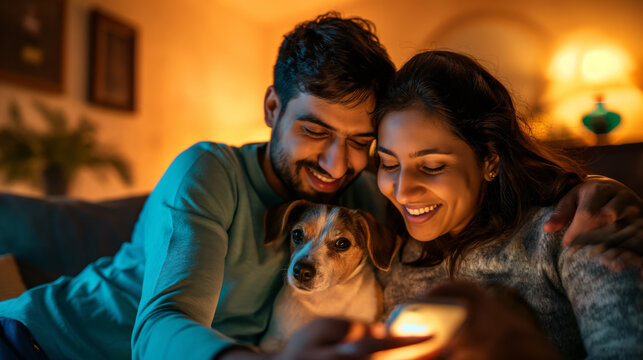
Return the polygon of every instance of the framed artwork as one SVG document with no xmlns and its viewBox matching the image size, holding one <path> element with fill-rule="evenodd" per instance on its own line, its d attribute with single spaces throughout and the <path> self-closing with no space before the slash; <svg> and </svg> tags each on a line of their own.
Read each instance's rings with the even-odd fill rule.
<svg viewBox="0 0 643 360">
<path fill-rule="evenodd" d="M 97 10 L 90 12 L 89 64 L 88 87 L 88 99 L 91 103 L 112 108 L 133 111 L 135 107 L 135 75 L 136 31 L 133 27 L 122 22 Z"/>
<path fill-rule="evenodd" d="M 2 0 L 0 4 L 0 55 L 0 81 L 6 81 L 19 85 L 52 92 L 63 92 L 64 39 L 65 27 L 66 0 L 33 0 L 11 1 Z"/>
</svg>

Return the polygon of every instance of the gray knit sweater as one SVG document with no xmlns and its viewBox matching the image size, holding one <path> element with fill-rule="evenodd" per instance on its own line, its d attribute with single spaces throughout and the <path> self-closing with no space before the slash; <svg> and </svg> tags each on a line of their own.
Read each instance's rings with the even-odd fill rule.
<svg viewBox="0 0 643 360">
<path fill-rule="evenodd" d="M 572 359 L 643 359 L 643 286 L 637 272 L 629 271 L 614 273 L 604 267 L 584 249 L 572 254 L 561 246 L 562 232 L 550 234 L 543 231 L 542 226 L 552 212 L 552 208 L 534 209 L 530 218 L 509 238 L 501 239 L 473 250 L 465 257 L 459 270 L 455 277 L 481 284 L 494 283 L 514 287 L 534 309 L 546 334 L 565 357 Z M 378 277 L 383 287 L 385 313 L 389 313 L 396 304 L 412 300 L 447 278 L 445 263 L 432 267 L 414 267 L 401 264 L 418 258 L 421 248 L 421 243 L 411 239 L 402 252 L 402 263 L 398 256 L 388 272 L 379 272 Z"/>
</svg>

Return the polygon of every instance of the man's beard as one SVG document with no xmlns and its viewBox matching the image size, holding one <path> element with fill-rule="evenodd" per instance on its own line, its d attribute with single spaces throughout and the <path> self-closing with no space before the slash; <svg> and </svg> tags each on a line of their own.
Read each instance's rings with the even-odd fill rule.
<svg viewBox="0 0 643 360">
<path fill-rule="evenodd" d="M 276 175 L 285 187 L 289 199 L 304 199 L 315 202 L 324 203 L 333 203 L 336 197 L 357 178 L 353 177 L 355 171 L 349 167 L 343 177 L 351 179 L 351 181 L 343 185 L 334 193 L 326 193 L 314 191 L 313 193 L 302 191 L 303 186 L 303 182 L 300 175 L 303 171 L 303 167 L 308 167 L 327 177 L 332 178 L 332 176 L 319 166 L 316 162 L 308 160 L 298 160 L 294 165 L 294 170 L 289 166 L 291 159 L 282 149 L 279 145 L 280 139 L 279 131 L 275 130 L 270 141 L 270 161 Z"/>
</svg>

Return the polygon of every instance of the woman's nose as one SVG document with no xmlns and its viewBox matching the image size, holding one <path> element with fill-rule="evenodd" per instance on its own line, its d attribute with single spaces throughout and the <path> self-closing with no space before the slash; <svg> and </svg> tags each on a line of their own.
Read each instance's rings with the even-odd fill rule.
<svg viewBox="0 0 643 360">
<path fill-rule="evenodd" d="M 426 190 L 419 176 L 414 171 L 402 169 L 399 173 L 395 187 L 395 196 L 397 201 L 402 204 L 412 203 L 418 200 L 426 191 Z"/>
</svg>

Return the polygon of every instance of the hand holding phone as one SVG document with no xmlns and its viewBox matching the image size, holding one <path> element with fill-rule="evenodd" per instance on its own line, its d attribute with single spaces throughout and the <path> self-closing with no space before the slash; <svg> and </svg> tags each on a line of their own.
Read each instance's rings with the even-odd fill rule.
<svg viewBox="0 0 643 360">
<path fill-rule="evenodd" d="M 461 326 L 467 317 L 467 310 L 463 302 L 456 299 L 442 298 L 434 298 L 428 301 L 408 303 L 399 305 L 393 310 L 386 323 L 390 334 L 396 336 L 431 336 L 430 339 L 421 343 L 400 348 L 380 353 L 374 358 L 403 359 L 411 359 L 421 355 L 429 354 L 444 346 Z"/>
</svg>

